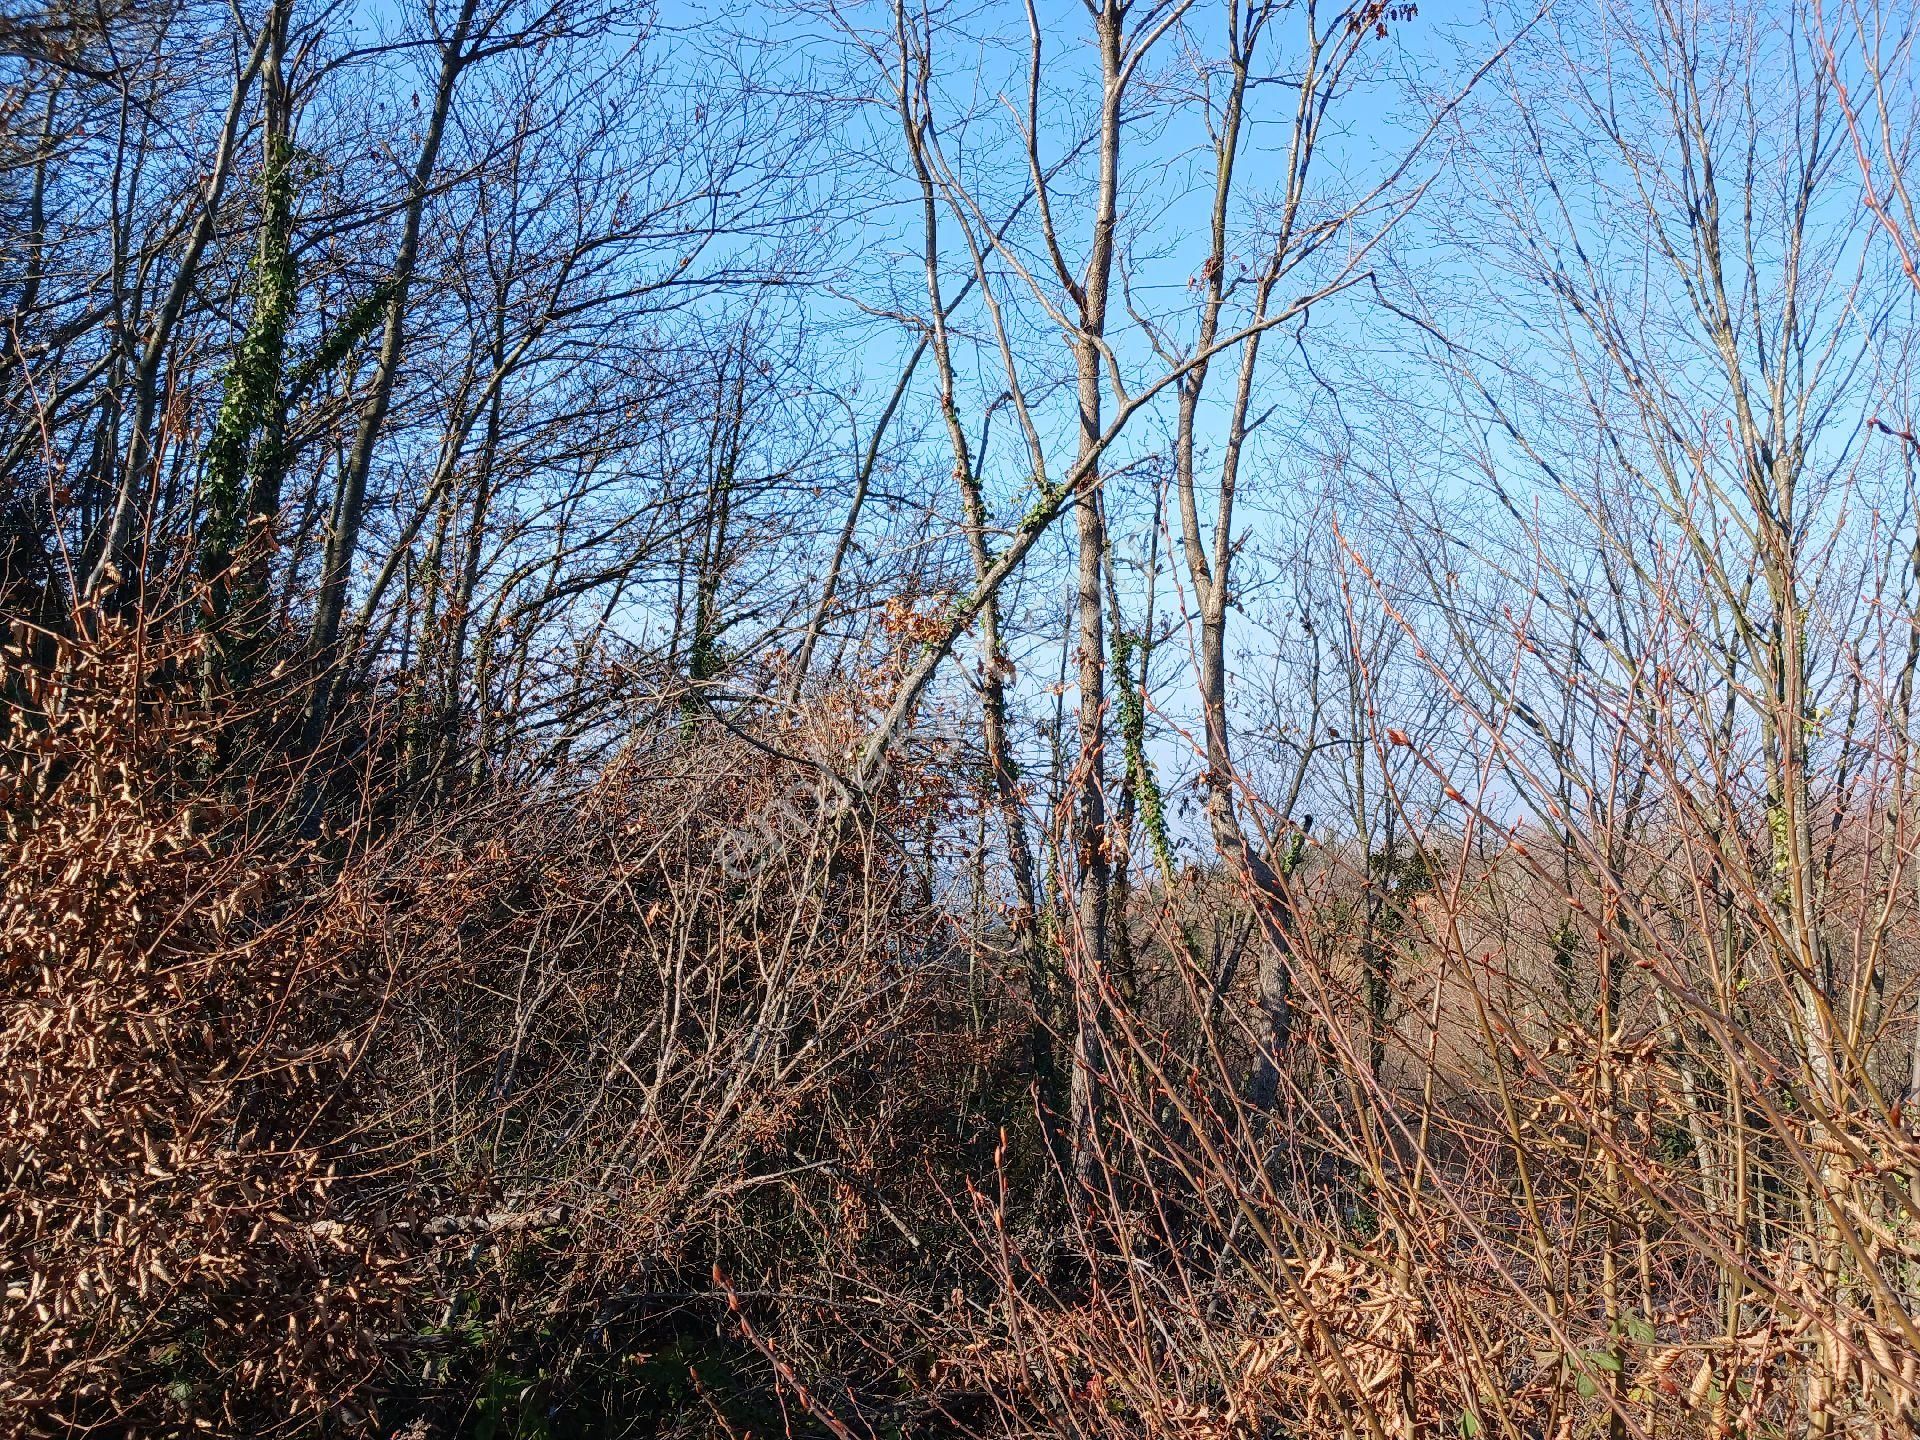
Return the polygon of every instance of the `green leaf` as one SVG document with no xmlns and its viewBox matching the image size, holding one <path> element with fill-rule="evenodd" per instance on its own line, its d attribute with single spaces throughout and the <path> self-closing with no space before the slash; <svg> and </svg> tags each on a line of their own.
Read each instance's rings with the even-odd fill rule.
<svg viewBox="0 0 1920 1440">
<path fill-rule="evenodd" d="M 1470 1440 L 1480 1434 L 1481 1426 L 1475 1415 L 1469 1410 L 1463 1410 L 1459 1418 L 1459 1428 L 1463 1436 Z"/>
</svg>

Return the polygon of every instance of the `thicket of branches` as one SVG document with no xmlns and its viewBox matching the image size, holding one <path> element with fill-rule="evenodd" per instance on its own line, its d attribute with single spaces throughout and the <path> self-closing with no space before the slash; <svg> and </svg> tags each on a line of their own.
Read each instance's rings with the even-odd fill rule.
<svg viewBox="0 0 1920 1440">
<path fill-rule="evenodd" d="M 658 11 L 586 0 L 98 0 L 0 16 L 0 1289 L 0 1426 L 24 1434 L 1624 1437 L 1900 1436 L 1920 1426 L 1920 811 L 1912 762 L 1920 634 L 1920 405 L 1910 379 L 1920 285 L 1912 15 L 1873 1 L 1497 5 L 1471 16 L 1267 0 L 1093 0 L 1071 7 L 852 5 Z"/>
</svg>

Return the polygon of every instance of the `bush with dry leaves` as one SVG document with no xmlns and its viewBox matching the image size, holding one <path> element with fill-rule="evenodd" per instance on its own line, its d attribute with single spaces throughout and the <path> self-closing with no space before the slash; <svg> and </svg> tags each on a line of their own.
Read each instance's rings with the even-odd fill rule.
<svg viewBox="0 0 1920 1440">
<path fill-rule="evenodd" d="M 294 1427 L 332 1406 L 351 1416 L 354 1395 L 378 1367 L 378 1337 L 401 1311 L 407 1286 L 404 1258 L 375 1239 L 347 1245 L 324 1229 L 342 1184 L 342 1144 L 363 1116 L 366 1048 L 383 988 L 297 843 L 251 834 L 206 775 L 219 738 L 194 685 L 196 649 L 188 640 L 143 627 L 111 629 L 98 640 L 60 640 L 29 663 L 24 643 L 8 657 L 14 694 L 0 764 L 6 826 L 0 845 L 0 1255 L 0 1408 L 15 1426 L 53 1430 L 108 1424 L 154 1430 Z"/>
</svg>

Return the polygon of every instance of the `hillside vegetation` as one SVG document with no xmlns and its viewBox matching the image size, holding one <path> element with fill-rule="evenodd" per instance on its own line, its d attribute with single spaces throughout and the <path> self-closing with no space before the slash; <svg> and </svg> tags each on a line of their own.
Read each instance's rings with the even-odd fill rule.
<svg viewBox="0 0 1920 1440">
<path fill-rule="evenodd" d="M 1499 5 L 1473 15 L 1255 0 L 1090 0 L 1083 6 L 629 6 L 598 0 L 86 0 L 0 16 L 0 1435 L 1071 1438 L 1082 1440 L 1862 1440 L 1920 1431 L 1920 420 L 1913 15 L 1875 1 Z"/>
</svg>

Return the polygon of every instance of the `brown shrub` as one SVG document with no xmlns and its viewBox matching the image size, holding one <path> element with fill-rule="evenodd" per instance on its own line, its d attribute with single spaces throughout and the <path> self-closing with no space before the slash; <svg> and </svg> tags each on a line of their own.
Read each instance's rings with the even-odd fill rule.
<svg viewBox="0 0 1920 1440">
<path fill-rule="evenodd" d="M 821 811 L 807 770 L 719 732 L 642 737 L 581 790 L 477 796 L 309 843 L 287 822 L 301 777 L 236 749 L 201 702 L 195 646 L 152 630 L 116 629 L 97 641 L 59 643 L 53 666 L 16 659 L 4 775 L 0 1157 L 0 1411 L 14 1431 L 260 1434 L 388 1429 L 409 1415 L 442 1425 L 563 1405 L 675 1326 L 730 1336 L 715 1269 L 770 1297 L 811 1267 L 808 1302 L 760 1304 L 759 1320 L 823 1366 L 885 1349 L 819 1325 L 820 1302 L 860 1289 L 844 1268 L 856 1252 L 918 1250 L 895 1187 L 912 1184 L 950 1097 L 939 1082 L 966 1044 L 940 1015 L 949 944 L 889 827 L 942 802 L 937 778 L 903 768 L 879 809 L 839 819 Z M 835 755 L 846 720 L 774 740 Z"/>
<path fill-rule="evenodd" d="M 6 828 L 0 839 L 0 1273 L 0 1408 L 13 1428 L 255 1429 L 293 1427 L 331 1405 L 348 1419 L 406 1289 L 398 1254 L 377 1234 L 346 1238 L 327 1226 L 340 1187 L 339 1148 L 357 1120 L 379 981 L 342 936 L 324 884 L 314 885 L 302 847 L 250 838 L 203 777 L 218 737 L 194 696 L 192 647 L 143 629 L 114 629 L 98 641 L 60 641 L 52 667 L 10 661 L 17 695 L 0 761 Z"/>
</svg>

